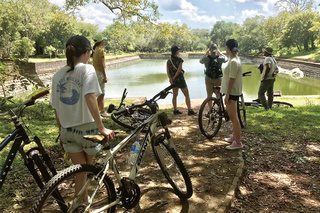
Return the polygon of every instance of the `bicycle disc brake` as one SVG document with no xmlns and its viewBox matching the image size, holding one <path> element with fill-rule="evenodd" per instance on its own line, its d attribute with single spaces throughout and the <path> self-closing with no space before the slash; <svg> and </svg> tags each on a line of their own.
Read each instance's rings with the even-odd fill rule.
<svg viewBox="0 0 320 213">
<path fill-rule="evenodd" d="M 121 181 L 123 185 L 124 186 L 119 188 L 119 192 L 121 196 L 121 206 L 125 207 L 127 209 L 131 209 L 136 206 L 139 202 L 140 198 L 140 189 L 139 187 L 134 181 L 129 179 L 130 178 L 122 178 Z"/>
</svg>

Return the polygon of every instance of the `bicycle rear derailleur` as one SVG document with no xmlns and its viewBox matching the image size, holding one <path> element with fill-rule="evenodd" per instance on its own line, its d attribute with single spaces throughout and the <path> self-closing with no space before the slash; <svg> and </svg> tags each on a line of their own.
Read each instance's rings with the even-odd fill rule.
<svg viewBox="0 0 320 213">
<path fill-rule="evenodd" d="M 127 209 L 131 209 L 136 206 L 139 202 L 140 198 L 140 189 L 138 185 L 132 180 L 129 180 L 131 179 L 124 177 L 126 178 L 122 178 L 121 181 L 123 186 L 118 189 L 118 196 L 122 197 L 121 198 L 121 202 L 119 204 Z"/>
</svg>

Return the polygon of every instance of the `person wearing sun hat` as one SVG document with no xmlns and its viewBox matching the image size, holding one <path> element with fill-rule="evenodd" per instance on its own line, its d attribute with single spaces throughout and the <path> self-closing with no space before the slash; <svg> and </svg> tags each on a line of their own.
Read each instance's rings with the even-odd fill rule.
<svg viewBox="0 0 320 213">
<path fill-rule="evenodd" d="M 94 41 L 95 43 L 93 48 L 96 52 L 92 54 L 93 60 L 93 65 L 96 71 L 96 73 L 98 77 L 99 84 L 102 92 L 102 94 L 97 97 L 98 106 L 100 111 L 100 115 L 103 117 L 107 117 L 111 115 L 105 112 L 104 104 L 105 88 L 105 83 L 107 83 L 108 79 L 106 75 L 105 55 L 103 49 L 103 48 L 105 44 L 106 38 L 99 34 L 94 37 Z"/>
<path fill-rule="evenodd" d="M 92 49 L 90 42 L 86 37 L 77 35 L 70 38 L 66 43 L 66 51 L 67 65 L 55 73 L 52 78 L 52 87 L 50 100 L 50 104 L 54 110 L 55 116 L 61 139 L 61 144 L 66 152 L 69 156 L 74 164 L 92 164 L 95 156 L 99 152 L 102 147 L 100 144 L 84 139 L 82 135 L 91 134 L 101 134 L 105 136 L 107 141 L 112 140 L 115 136 L 113 131 L 105 128 L 100 117 L 96 99 L 96 95 L 100 95 L 101 93 L 94 67 L 88 63 Z M 76 177 L 75 190 L 75 195 L 79 192 L 87 178 L 85 174 Z M 88 201 L 88 197 L 85 192 L 82 198 L 84 203 Z"/>
<path fill-rule="evenodd" d="M 264 59 L 262 73 L 262 78 L 259 89 L 258 93 L 258 97 L 260 101 L 260 102 L 266 110 L 270 109 L 272 108 L 273 100 L 274 95 L 273 94 L 274 83 L 276 79 L 276 76 L 278 72 L 278 68 L 277 63 L 274 57 L 273 56 L 273 48 L 271 47 L 266 47 L 264 51 L 265 61 Z M 267 91 L 268 101 L 266 99 L 265 94 Z"/>
<path fill-rule="evenodd" d="M 241 141 L 241 128 L 237 112 L 237 102 L 239 98 L 242 93 L 242 65 L 239 57 L 238 56 L 238 44 L 237 40 L 233 39 L 229 39 L 226 43 L 226 52 L 229 57 L 229 61 L 228 61 L 224 71 L 223 76 L 221 88 L 221 93 L 225 93 L 224 99 L 228 115 L 232 123 L 233 131 L 232 137 L 228 138 L 225 138 L 225 141 L 232 143 L 225 148 L 229 150 L 234 150 L 243 148 L 243 145 Z"/>
</svg>

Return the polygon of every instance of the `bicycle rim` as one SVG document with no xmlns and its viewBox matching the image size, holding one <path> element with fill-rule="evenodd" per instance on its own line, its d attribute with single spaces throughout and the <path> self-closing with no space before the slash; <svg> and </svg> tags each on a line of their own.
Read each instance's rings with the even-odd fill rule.
<svg viewBox="0 0 320 213">
<path fill-rule="evenodd" d="M 87 189 L 88 194 L 82 196 L 83 198 L 74 206 L 78 206 L 71 212 L 82 212 L 86 207 L 86 200 L 92 196 L 93 191 L 98 187 L 98 190 L 97 194 L 94 196 L 92 204 L 89 210 L 93 211 L 102 207 L 116 200 L 116 194 L 113 183 L 109 177 L 105 176 L 102 184 L 99 188 L 98 185 L 101 168 L 97 167 L 93 165 L 76 165 L 69 167 L 56 175 L 48 182 L 34 202 L 31 209 L 31 212 L 36 213 L 44 212 L 55 213 L 67 212 L 72 204 L 74 199 L 75 193 L 75 176 L 82 175 L 86 176 L 89 183 Z M 103 212 L 114 213 L 115 211 L 115 205 L 109 209 Z"/>
<path fill-rule="evenodd" d="M 293 107 L 293 105 L 289 103 L 285 102 L 275 101 L 273 101 L 273 107 L 282 107 L 286 108 Z"/>
<path fill-rule="evenodd" d="M 243 95 L 241 95 L 240 98 L 240 100 L 238 100 L 237 108 L 239 121 L 242 128 L 246 126 L 246 111 L 244 99 Z"/>
<path fill-rule="evenodd" d="M 151 110 L 140 107 L 136 107 L 138 108 L 132 108 L 132 114 L 130 114 L 127 110 L 123 110 L 113 113 L 112 116 L 111 115 L 113 121 L 125 128 L 130 129 L 128 130 L 133 130 L 135 129 L 142 124 L 145 120 L 149 118 L 152 114 Z M 142 130 L 143 132 L 147 131 L 147 126 L 146 128 Z"/>
<path fill-rule="evenodd" d="M 181 198 L 190 198 L 193 193 L 192 184 L 190 178 L 184 165 L 174 148 L 170 146 L 168 139 L 166 138 L 164 134 L 159 134 L 155 139 L 154 143 L 152 145 L 155 156 L 158 163 L 163 173 L 173 188 L 175 193 Z"/>
<path fill-rule="evenodd" d="M 220 105 L 217 99 L 216 99 L 212 97 L 205 99 L 201 106 L 199 111 L 198 122 L 201 133 L 207 138 L 213 138 L 218 132 L 221 126 L 222 122 L 222 115 Z M 208 103 L 212 101 L 212 107 L 209 107 Z"/>
</svg>

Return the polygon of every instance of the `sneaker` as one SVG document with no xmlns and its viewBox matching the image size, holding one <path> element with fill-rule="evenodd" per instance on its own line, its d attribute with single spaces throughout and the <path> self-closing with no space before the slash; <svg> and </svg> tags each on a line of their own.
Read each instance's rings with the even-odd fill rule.
<svg viewBox="0 0 320 213">
<path fill-rule="evenodd" d="M 99 116 L 106 118 L 106 117 L 110 117 L 110 114 L 106 113 L 107 112 L 103 112 L 99 114 L 101 115 Z"/>
<path fill-rule="evenodd" d="M 196 115 L 198 113 L 194 112 L 191 108 L 189 111 L 188 109 L 188 115 Z"/>
<path fill-rule="evenodd" d="M 175 115 L 179 115 L 183 113 L 178 110 L 174 110 L 173 113 Z"/>
<path fill-rule="evenodd" d="M 234 137 L 229 137 L 231 138 L 224 138 L 224 141 L 231 143 L 234 141 Z"/>
<path fill-rule="evenodd" d="M 238 143 L 235 141 L 233 141 L 231 145 L 227 146 L 226 147 L 227 150 L 234 150 L 241 149 L 245 146 L 240 142 Z"/>
</svg>

